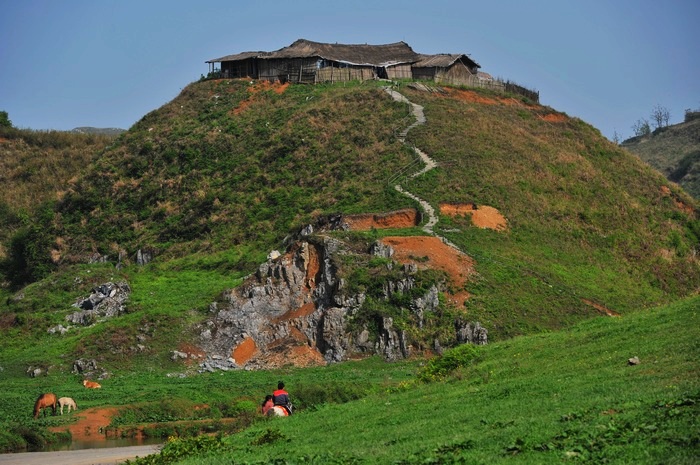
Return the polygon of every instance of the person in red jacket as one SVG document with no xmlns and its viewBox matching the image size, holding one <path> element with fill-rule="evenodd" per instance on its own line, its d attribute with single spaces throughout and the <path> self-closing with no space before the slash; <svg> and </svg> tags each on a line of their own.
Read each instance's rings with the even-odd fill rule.
<svg viewBox="0 0 700 465">
<path fill-rule="evenodd" d="M 290 415 L 292 414 L 292 405 L 290 401 L 288 392 L 284 390 L 285 385 L 283 381 L 279 381 L 277 390 L 273 392 L 273 396 L 272 398 L 274 406 L 282 406 L 287 410 Z"/>
</svg>

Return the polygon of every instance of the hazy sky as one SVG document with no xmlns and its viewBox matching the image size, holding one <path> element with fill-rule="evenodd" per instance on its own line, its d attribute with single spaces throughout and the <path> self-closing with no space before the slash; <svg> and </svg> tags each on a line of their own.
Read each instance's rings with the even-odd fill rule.
<svg viewBox="0 0 700 465">
<path fill-rule="evenodd" d="M 700 109 L 700 0 L 549 0 L 433 1 L 297 0 L 292 1 L 188 0 L 0 0 L 0 110 L 7 111 L 15 127 L 66 130 L 81 126 L 128 128 L 146 114 L 173 99 L 188 84 L 209 71 L 206 60 L 244 51 L 277 50 L 300 38 L 321 42 L 384 44 L 405 41 L 418 53 L 467 53 L 482 66 L 481 70 L 539 91 L 541 103 L 590 123 L 611 139 L 615 131 L 623 139 L 632 135 L 632 125 L 641 118 L 648 119 L 655 104 L 669 109 L 672 123 L 682 122 L 685 109 Z"/>
</svg>

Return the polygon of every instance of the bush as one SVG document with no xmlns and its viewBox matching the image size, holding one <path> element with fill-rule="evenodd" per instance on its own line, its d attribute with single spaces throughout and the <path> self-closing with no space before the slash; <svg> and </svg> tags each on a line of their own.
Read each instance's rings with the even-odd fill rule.
<svg viewBox="0 0 700 465">
<path fill-rule="evenodd" d="M 441 356 L 431 359 L 424 369 L 420 372 L 418 376 L 421 381 L 430 382 L 443 379 L 459 368 L 470 365 L 475 358 L 479 355 L 479 351 L 478 347 L 471 344 L 463 344 L 452 349 L 445 351 Z"/>
<path fill-rule="evenodd" d="M 347 383 L 337 382 L 320 385 L 301 385 L 295 388 L 293 402 L 295 409 L 299 410 L 307 408 L 311 408 L 330 403 L 344 403 L 365 397 L 369 392 L 366 387 L 353 383 Z"/>
</svg>

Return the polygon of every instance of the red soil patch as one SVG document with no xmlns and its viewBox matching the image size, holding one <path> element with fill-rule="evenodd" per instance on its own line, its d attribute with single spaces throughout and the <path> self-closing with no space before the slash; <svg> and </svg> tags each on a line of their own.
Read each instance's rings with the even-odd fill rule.
<svg viewBox="0 0 700 465">
<path fill-rule="evenodd" d="M 496 208 L 488 206 L 477 206 L 471 203 L 462 204 L 440 203 L 439 208 L 441 214 L 452 217 L 457 216 L 471 215 L 472 224 L 480 228 L 486 228 L 501 231 L 507 229 L 507 220 L 503 216 Z"/>
<path fill-rule="evenodd" d="M 276 324 L 282 321 L 284 321 L 302 317 L 307 316 L 311 314 L 316 310 L 316 305 L 312 302 L 308 302 L 310 303 L 305 304 L 298 308 L 288 312 L 281 316 L 273 320 L 273 323 Z"/>
<path fill-rule="evenodd" d="M 249 98 L 241 102 L 238 107 L 233 110 L 233 114 L 237 115 L 244 111 L 254 100 L 254 95 L 262 91 L 271 90 L 278 94 L 285 92 L 289 85 L 289 83 L 282 84 L 278 81 L 273 83 L 263 80 L 256 82 L 248 88 L 248 92 L 252 95 Z"/>
<path fill-rule="evenodd" d="M 82 411 L 78 410 L 75 414 L 78 420 L 74 423 L 50 428 L 51 431 L 58 432 L 68 429 L 70 432 L 74 441 L 79 440 L 106 440 L 107 438 L 104 430 L 110 423 L 112 418 L 119 410 L 114 407 L 106 408 L 93 408 Z"/>
<path fill-rule="evenodd" d="M 694 209 L 690 206 L 686 204 L 676 197 L 668 186 L 661 186 L 661 191 L 662 195 L 671 197 L 673 201 L 677 208 L 678 208 L 685 213 L 691 215 L 694 213 Z"/>
<path fill-rule="evenodd" d="M 180 342 L 178 346 L 178 351 L 182 352 L 187 354 L 189 358 L 202 358 L 206 356 L 205 351 L 198 347 L 192 344 L 184 342 Z"/>
<path fill-rule="evenodd" d="M 494 105 L 499 103 L 497 100 L 479 95 L 479 94 L 473 91 L 466 90 L 462 90 L 447 88 L 447 92 L 460 100 L 476 103 L 486 104 L 490 105 Z"/>
<path fill-rule="evenodd" d="M 377 229 L 402 228 L 412 227 L 417 225 L 419 221 L 417 209 L 405 209 L 392 212 L 377 214 L 361 214 L 344 216 L 343 220 L 351 230 L 357 230 L 362 231 L 369 230 L 373 228 Z"/>
<path fill-rule="evenodd" d="M 233 350 L 231 356 L 239 366 L 245 363 L 250 360 L 257 351 L 257 347 L 254 340 L 250 337 L 247 337 Z"/>
<path fill-rule="evenodd" d="M 316 247 L 309 244 L 308 255 L 309 259 L 309 263 L 306 264 L 306 284 L 309 289 L 314 289 L 316 286 L 316 277 L 319 273 L 321 268 L 318 249 Z M 310 311 L 313 312 L 313 309 Z"/>
<path fill-rule="evenodd" d="M 511 106 L 515 106 L 532 109 L 539 108 L 535 105 L 529 105 L 519 100 L 509 97 L 485 97 L 474 91 L 448 88 L 443 88 L 447 93 L 454 98 L 464 101 L 489 105 L 494 105 L 498 104 Z"/>
<path fill-rule="evenodd" d="M 551 113 L 546 115 L 540 116 L 540 118 L 546 121 L 551 122 L 563 122 L 567 121 L 567 117 L 566 116 L 562 114 L 557 114 Z"/>
<path fill-rule="evenodd" d="M 430 236 L 418 236 L 404 237 L 392 236 L 381 239 L 384 244 L 391 245 L 395 252 L 393 258 L 397 261 L 404 264 L 409 263 L 416 264 L 420 269 L 430 268 L 445 271 L 450 279 L 455 290 L 447 298 L 459 307 L 463 305 L 465 300 L 469 298 L 469 293 L 463 289 L 469 277 L 473 272 L 474 263 L 471 258 L 457 250 L 443 243 L 439 238 Z M 426 261 L 423 257 L 428 257 Z"/>
<path fill-rule="evenodd" d="M 582 302 L 596 309 L 602 313 L 606 314 L 608 316 L 612 316 L 616 317 L 621 315 L 620 314 L 592 301 L 585 299 L 581 299 Z"/>
</svg>

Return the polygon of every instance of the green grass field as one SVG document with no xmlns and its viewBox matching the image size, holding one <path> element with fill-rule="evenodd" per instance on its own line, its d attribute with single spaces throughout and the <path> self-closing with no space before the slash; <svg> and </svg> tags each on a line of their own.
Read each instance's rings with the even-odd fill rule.
<svg viewBox="0 0 700 465">
<path fill-rule="evenodd" d="M 454 371 L 446 380 L 426 384 L 410 382 L 360 400 L 340 405 L 329 405 L 285 419 L 271 419 L 223 440 L 221 450 L 211 456 L 203 453 L 177 463 L 192 464 L 255 463 L 535 463 L 697 463 L 700 458 L 700 429 L 697 422 L 700 397 L 698 325 L 699 298 L 622 318 L 599 318 L 579 324 L 573 330 L 518 338 L 482 348 L 473 363 Z M 628 365 L 628 359 L 637 355 L 640 365 Z"/>
<path fill-rule="evenodd" d="M 217 372 L 185 377 L 167 376 L 165 372 L 121 373 L 103 381 L 101 390 L 84 390 L 76 374 L 34 378 L 1 378 L 0 384 L 5 402 L 0 406 L 3 430 L 57 426 L 69 421 L 67 417 L 30 418 L 35 393 L 49 390 L 76 398 L 81 408 L 120 406 L 123 413 L 112 423 L 123 428 L 140 423 L 162 423 L 170 438 L 161 454 L 136 460 L 137 464 L 158 463 L 206 464 L 241 463 L 347 463 L 388 464 L 461 463 L 698 463 L 700 452 L 700 429 L 697 422 L 700 397 L 698 323 L 699 297 L 662 307 L 617 318 L 601 317 L 578 324 L 570 330 L 520 337 L 466 351 L 464 345 L 428 361 L 415 360 L 389 364 L 374 358 L 320 368 L 249 372 Z M 291 418 L 261 418 L 255 413 L 258 403 L 280 378 L 284 379 L 299 411 Z M 194 418 L 210 420 L 212 425 L 226 417 L 241 417 L 233 432 L 190 438 L 167 422 Z M 210 408 L 194 416 L 192 406 L 200 402 Z M 641 364 L 629 366 L 628 359 L 637 356 Z"/>
</svg>

